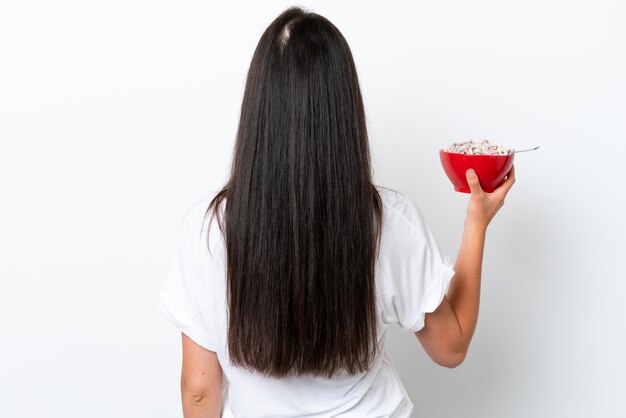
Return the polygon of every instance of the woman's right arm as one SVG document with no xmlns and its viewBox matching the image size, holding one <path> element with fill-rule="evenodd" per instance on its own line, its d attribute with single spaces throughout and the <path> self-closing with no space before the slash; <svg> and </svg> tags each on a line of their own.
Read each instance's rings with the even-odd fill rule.
<svg viewBox="0 0 626 418">
<path fill-rule="evenodd" d="M 415 333 L 427 353 L 437 364 L 451 368 L 460 365 L 464 360 L 477 324 L 480 296 L 482 262 L 487 226 L 504 203 L 505 196 L 515 181 L 514 167 L 512 167 L 504 183 L 491 193 L 485 193 L 481 188 L 477 176 L 469 176 L 469 170 L 467 177 L 471 191 L 461 244 L 454 268 L 455 274 L 447 294 L 439 306 L 434 312 L 426 314 L 424 327 Z"/>
</svg>

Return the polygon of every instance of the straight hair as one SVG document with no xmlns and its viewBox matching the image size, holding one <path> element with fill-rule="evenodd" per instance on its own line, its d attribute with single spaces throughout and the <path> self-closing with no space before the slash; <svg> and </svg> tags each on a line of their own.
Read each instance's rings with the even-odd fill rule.
<svg viewBox="0 0 626 418">
<path fill-rule="evenodd" d="M 342 371 L 352 375 L 366 371 L 380 349 L 377 337 L 375 267 L 380 245 L 382 210 L 381 198 L 372 181 L 371 164 L 363 101 L 353 58 L 346 39 L 327 18 L 298 7 L 290 7 L 277 17 L 263 33 L 254 52 L 247 76 L 229 179 L 207 208 L 215 215 L 220 204 L 225 203 L 223 219 L 218 215 L 218 223 L 225 241 L 228 315 L 228 352 L 232 364 L 276 378 L 292 375 L 312 374 L 330 377 Z"/>
</svg>

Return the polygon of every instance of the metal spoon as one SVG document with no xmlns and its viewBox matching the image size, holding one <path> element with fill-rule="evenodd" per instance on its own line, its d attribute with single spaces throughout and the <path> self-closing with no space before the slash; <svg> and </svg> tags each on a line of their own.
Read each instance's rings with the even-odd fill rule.
<svg viewBox="0 0 626 418">
<path fill-rule="evenodd" d="M 523 152 L 531 151 L 535 150 L 539 148 L 539 146 L 529 149 L 521 150 L 515 150 L 514 153 L 518 153 Z"/>
</svg>

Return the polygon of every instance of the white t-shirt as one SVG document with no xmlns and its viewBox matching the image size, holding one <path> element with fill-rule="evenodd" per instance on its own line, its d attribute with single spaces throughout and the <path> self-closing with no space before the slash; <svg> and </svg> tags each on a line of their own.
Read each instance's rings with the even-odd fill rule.
<svg viewBox="0 0 626 418">
<path fill-rule="evenodd" d="M 223 418 L 273 417 L 342 417 L 346 418 L 395 417 L 410 417 L 414 406 L 409 397 L 386 350 L 382 349 L 369 370 L 357 375 L 340 374 L 331 379 L 309 375 L 279 379 L 269 378 L 232 365 L 227 354 L 227 320 L 225 254 L 224 242 L 215 219 L 207 229 L 210 213 L 203 222 L 205 211 L 216 192 L 212 191 L 191 205 L 181 223 L 169 270 L 158 301 L 158 308 L 178 329 L 204 348 L 216 352 L 224 373 Z M 405 195 L 377 186 L 383 203 L 383 222 L 380 253 L 376 266 L 376 277 L 378 332 L 381 347 L 385 347 L 386 330 L 390 324 L 397 324 L 401 329 L 416 332 L 424 326 L 425 313 L 434 311 L 438 307 L 447 291 L 454 272 L 447 257 L 443 258 L 433 236 L 416 204 Z M 207 230 L 210 235 L 210 256 L 207 246 Z"/>
</svg>

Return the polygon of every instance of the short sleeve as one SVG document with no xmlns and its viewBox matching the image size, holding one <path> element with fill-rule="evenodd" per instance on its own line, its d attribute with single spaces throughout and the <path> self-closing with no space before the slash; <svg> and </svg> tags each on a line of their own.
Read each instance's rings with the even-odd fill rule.
<svg viewBox="0 0 626 418">
<path fill-rule="evenodd" d="M 214 302 L 212 298 L 214 291 L 211 287 L 206 262 L 203 258 L 203 237 L 206 235 L 202 234 L 204 207 L 197 202 L 188 209 L 179 226 L 179 230 L 174 243 L 166 276 L 161 288 L 157 304 L 160 311 L 182 332 L 202 347 L 212 351 L 216 351 L 216 346 L 213 322 L 213 313 Z"/>
<path fill-rule="evenodd" d="M 382 279 L 382 287 L 383 323 L 397 323 L 401 329 L 415 332 L 421 330 L 425 324 L 425 314 L 437 309 L 447 292 L 451 281 L 455 273 L 447 255 L 443 257 L 432 233 L 418 207 L 408 196 L 400 195 L 399 201 L 388 209 L 394 212 L 388 215 L 389 222 L 386 241 L 384 268 L 385 273 Z"/>
</svg>

